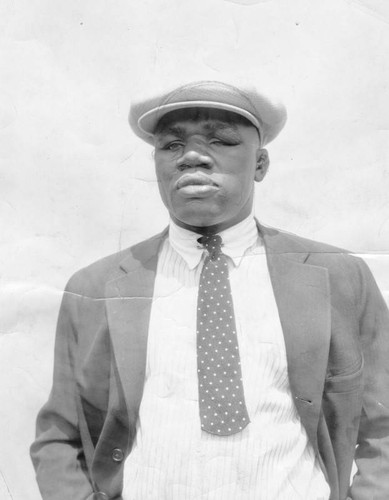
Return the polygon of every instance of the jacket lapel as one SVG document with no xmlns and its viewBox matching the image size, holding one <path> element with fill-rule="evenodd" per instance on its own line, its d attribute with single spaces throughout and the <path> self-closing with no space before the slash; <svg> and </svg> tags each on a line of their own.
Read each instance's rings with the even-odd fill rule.
<svg viewBox="0 0 389 500">
<path fill-rule="evenodd" d="M 331 321 L 329 280 L 327 269 L 307 264 L 309 254 L 303 246 L 296 242 L 295 238 L 271 229 L 259 226 L 263 236 L 267 254 L 268 265 L 285 340 L 287 355 L 289 380 L 296 407 L 312 444 L 317 450 L 317 427 L 320 410 L 329 351 Z"/>
<path fill-rule="evenodd" d="M 159 247 L 167 231 L 132 248 L 132 255 L 121 263 L 121 267 L 124 272 L 122 276 L 108 283 L 106 287 L 106 299 L 109 328 L 113 354 L 119 378 L 121 382 L 127 409 L 130 427 L 135 428 L 139 408 L 143 391 L 146 363 L 146 355 L 148 331 Z"/>
</svg>

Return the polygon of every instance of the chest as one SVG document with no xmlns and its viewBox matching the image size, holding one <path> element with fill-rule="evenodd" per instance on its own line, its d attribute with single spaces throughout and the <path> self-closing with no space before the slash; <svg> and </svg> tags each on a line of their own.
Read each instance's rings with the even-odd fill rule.
<svg viewBox="0 0 389 500">
<path fill-rule="evenodd" d="M 149 326 L 147 351 L 146 380 L 161 397 L 166 397 L 173 393 L 196 400 L 197 394 L 196 324 L 197 318 L 197 300 L 200 272 L 199 268 L 190 269 L 180 265 L 167 265 L 164 253 L 162 252 L 156 276 Z M 243 258 L 239 266 L 231 265 L 229 269 L 230 280 L 245 391 L 254 404 L 255 395 L 259 391 L 267 391 L 271 388 L 284 383 L 287 376 L 287 364 L 284 340 L 277 307 L 264 254 L 257 254 Z"/>
</svg>

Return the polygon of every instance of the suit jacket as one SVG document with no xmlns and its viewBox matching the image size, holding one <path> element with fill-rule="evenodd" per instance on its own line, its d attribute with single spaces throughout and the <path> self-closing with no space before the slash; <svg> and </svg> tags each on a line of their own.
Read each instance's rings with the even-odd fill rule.
<svg viewBox="0 0 389 500">
<path fill-rule="evenodd" d="M 259 225 L 265 244 L 270 274 L 286 343 L 290 386 L 299 415 L 331 486 L 331 500 L 387 500 L 389 496 L 389 327 L 388 310 L 369 270 L 362 260 L 341 250 Z M 30 449 L 43 499 L 121 499 L 124 460 L 133 444 L 144 382 L 148 328 L 159 247 L 167 231 L 160 235 L 100 261 L 78 272 L 71 278 L 65 291 L 58 321 L 53 387 L 48 401 L 39 414 L 37 422 L 37 438 Z M 354 456 L 359 470 L 349 490 L 350 475 Z"/>
</svg>

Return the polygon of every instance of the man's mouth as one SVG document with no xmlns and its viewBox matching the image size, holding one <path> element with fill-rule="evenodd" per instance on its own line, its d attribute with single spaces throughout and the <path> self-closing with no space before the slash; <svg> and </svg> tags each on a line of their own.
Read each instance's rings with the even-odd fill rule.
<svg viewBox="0 0 389 500">
<path fill-rule="evenodd" d="M 209 176 L 201 173 L 194 173 L 192 174 L 185 174 L 177 180 L 176 184 L 176 188 L 181 189 L 190 186 L 205 186 L 218 187 L 217 183 L 212 180 Z"/>
<path fill-rule="evenodd" d="M 206 198 L 212 195 L 219 190 L 218 184 L 212 180 L 209 176 L 199 172 L 195 172 L 190 174 L 185 174 L 177 180 L 175 186 L 178 193 L 185 198 L 193 199 Z"/>
</svg>

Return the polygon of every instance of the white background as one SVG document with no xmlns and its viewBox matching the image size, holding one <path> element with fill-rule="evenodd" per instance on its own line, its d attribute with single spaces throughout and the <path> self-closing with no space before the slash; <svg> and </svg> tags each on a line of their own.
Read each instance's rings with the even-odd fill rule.
<svg viewBox="0 0 389 500">
<path fill-rule="evenodd" d="M 52 373 L 54 329 L 62 290 L 69 276 L 79 268 L 157 232 L 165 226 L 168 217 L 159 200 L 150 147 L 134 137 L 126 123 L 130 99 L 146 87 L 157 88 L 188 75 L 221 77 L 227 73 L 244 73 L 260 87 L 265 81 L 288 106 L 289 120 L 279 138 L 268 146 L 272 164 L 268 177 L 257 189 L 256 214 L 261 221 L 309 237 L 353 250 L 365 257 L 386 297 L 389 290 L 389 173 L 388 169 L 389 145 L 389 6 L 385 0 L 138 0 L 110 2 L 106 0 L 0 0 L 0 214 L 0 499 L 33 500 L 40 499 L 27 449 L 33 439 L 35 414 L 48 396 Z"/>
</svg>

